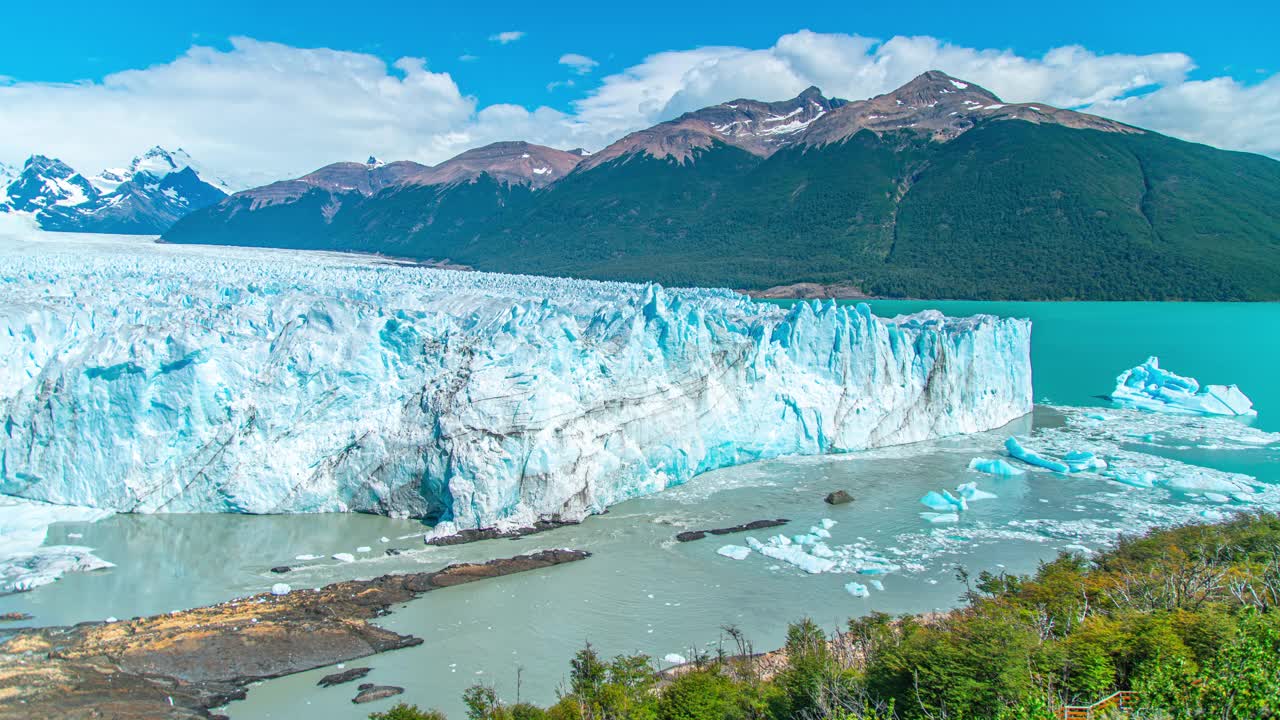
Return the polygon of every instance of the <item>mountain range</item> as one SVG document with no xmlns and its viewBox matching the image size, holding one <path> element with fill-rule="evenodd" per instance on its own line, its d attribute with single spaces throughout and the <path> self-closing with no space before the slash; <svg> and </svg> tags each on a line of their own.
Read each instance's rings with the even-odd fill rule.
<svg viewBox="0 0 1280 720">
<path fill-rule="evenodd" d="M 60 160 L 40 155 L 30 156 L 21 169 L 0 166 L 0 212 L 30 213 L 44 230 L 130 234 L 158 234 L 168 229 L 180 218 L 193 211 L 219 202 L 228 197 L 229 190 L 225 183 L 215 178 L 204 179 L 188 154 L 181 149 L 169 151 L 157 146 L 134 158 L 127 167 L 107 169 L 88 178 Z"/>
<path fill-rule="evenodd" d="M 628 135 L 593 155 L 510 141 L 472 150 L 434 167 L 408 162 L 335 163 L 303 177 L 245 191 L 188 215 L 163 234 L 166 241 L 374 252 L 496 271 L 740 288 L 772 296 L 823 295 L 998 299 L 1280 299 L 1280 161 L 1190 143 L 1096 116 L 1040 103 L 1008 103 L 976 84 L 931 70 L 890 93 L 857 102 L 825 97 L 816 87 L 780 103 L 738 99 L 698 110 Z"/>
</svg>

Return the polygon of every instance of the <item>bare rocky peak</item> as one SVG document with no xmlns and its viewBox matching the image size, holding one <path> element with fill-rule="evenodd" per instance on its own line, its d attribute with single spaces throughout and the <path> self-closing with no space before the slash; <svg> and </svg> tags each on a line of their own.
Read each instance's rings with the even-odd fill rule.
<svg viewBox="0 0 1280 720">
<path fill-rule="evenodd" d="M 1006 103 L 989 90 L 938 71 L 928 71 L 892 92 L 865 100 L 847 103 L 814 122 L 804 133 L 803 142 L 807 145 L 824 145 L 845 139 L 865 129 L 878 134 L 908 129 L 929 133 L 934 140 L 943 142 L 951 140 L 987 119 L 1018 120 L 1036 123 L 1047 123 L 1112 132 L 1142 132 L 1135 128 L 1092 115 L 1052 107 L 1043 103 Z"/>
<path fill-rule="evenodd" d="M 251 209 L 295 200 L 313 189 L 319 188 L 335 195 L 355 192 L 368 197 L 390 186 L 411 185 L 446 185 L 472 181 L 485 172 L 502 183 L 528 185 L 536 188 L 544 186 L 564 176 L 582 159 L 581 155 L 523 142 L 500 142 L 467 151 L 436 166 L 429 166 L 410 161 L 382 162 L 371 156 L 365 163 L 349 162 L 333 163 L 299 178 L 282 181 L 238 193 L 238 197 L 252 198 Z"/>
<path fill-rule="evenodd" d="M 484 173 L 501 183 L 540 188 L 568 174 L 582 159 L 583 155 L 521 141 L 508 141 L 495 143 L 467 151 L 434 167 L 428 168 L 406 179 L 406 182 L 425 185 L 452 184 L 472 181 Z"/>
<path fill-rule="evenodd" d="M 817 87 L 810 87 L 791 100 L 772 102 L 743 99 L 734 100 L 687 113 L 673 120 L 630 134 L 583 161 L 580 167 L 584 170 L 624 156 L 645 154 L 658 158 L 672 157 L 681 163 L 691 158 L 695 150 L 710 147 L 716 140 L 740 148 L 757 156 L 766 157 L 779 149 L 797 141 L 812 123 L 842 105 L 844 101 L 826 98 Z"/>
</svg>

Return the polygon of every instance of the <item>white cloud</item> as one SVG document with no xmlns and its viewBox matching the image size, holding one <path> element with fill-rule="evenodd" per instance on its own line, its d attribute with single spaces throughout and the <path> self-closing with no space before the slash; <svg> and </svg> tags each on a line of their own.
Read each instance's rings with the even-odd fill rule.
<svg viewBox="0 0 1280 720">
<path fill-rule="evenodd" d="M 478 56 L 469 53 L 458 56 L 458 60 L 462 62 L 473 62 L 479 59 Z"/>
<path fill-rule="evenodd" d="M 236 37 L 229 51 L 197 46 L 172 62 L 110 75 L 100 81 L 65 84 L 16 81 L 0 84 L 0 162 L 19 162 L 34 151 L 58 157 L 86 173 L 121 164 L 150 145 L 181 146 L 227 180 L 246 184 L 297 175 L 336 160 L 377 157 L 434 163 L 488 141 L 520 139 L 566 148 L 598 149 L 623 134 L 699 107 L 742 97 L 782 100 L 814 84 L 830 95 L 856 99 L 886 92 L 926 70 L 939 69 L 984 86 L 1011 101 L 1037 101 L 1085 108 L 1126 122 L 1213 145 L 1280 156 L 1280 74 L 1247 85 L 1227 78 L 1188 80 L 1194 61 L 1179 52 L 1144 55 L 1100 54 L 1075 46 L 1054 49 L 1040 57 L 951 45 L 930 37 L 896 37 L 882 43 L 864 36 L 800 32 L 783 36 L 769 48 L 707 47 L 657 53 L 620 72 L 602 78 L 566 113 L 544 107 L 533 109 L 503 103 L 482 107 L 445 72 L 431 71 L 422 59 L 403 58 L 391 64 L 366 54 L 294 47 Z"/>
<path fill-rule="evenodd" d="M 599 63 L 595 60 L 585 55 L 574 53 L 568 53 L 561 56 L 558 61 L 560 64 L 568 66 L 581 75 L 589 74 Z"/>
<path fill-rule="evenodd" d="M 505 45 L 520 39 L 526 34 L 524 31 L 504 31 L 490 35 L 489 40 L 501 44 Z"/>
<path fill-rule="evenodd" d="M 559 80 L 550 82 L 546 86 L 547 91 L 553 91 L 561 87 L 572 87 L 576 85 L 573 79 L 567 79 L 565 80 Z"/>
</svg>

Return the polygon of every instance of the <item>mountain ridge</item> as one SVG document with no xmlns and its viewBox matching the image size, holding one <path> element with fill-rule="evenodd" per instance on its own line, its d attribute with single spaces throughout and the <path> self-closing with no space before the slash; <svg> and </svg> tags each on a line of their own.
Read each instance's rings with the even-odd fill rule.
<svg viewBox="0 0 1280 720">
<path fill-rule="evenodd" d="M 1196 145 L 1100 117 L 1039 103 L 1008 103 L 976 84 L 931 70 L 890 93 L 855 101 L 827 98 L 815 87 L 777 103 L 740 99 L 703 108 L 620 138 L 594 155 L 540 148 L 561 163 L 556 175 L 538 183 L 527 162 L 509 177 L 492 158 L 511 158 L 519 143 L 485 145 L 434 167 L 407 165 L 400 180 L 336 192 L 311 181 L 294 188 L 297 196 L 268 208 L 245 201 L 263 189 L 244 192 L 183 219 L 164 234 L 167 241 L 258 245 L 377 252 L 498 271 L 759 289 L 802 283 L 848 288 L 850 293 L 894 296 L 1011 299 L 1280 299 L 1280 162 Z M 388 172 L 365 164 L 359 172 Z"/>
<path fill-rule="evenodd" d="M 60 160 L 37 154 L 29 157 L 21 169 L 13 172 L 0 189 L 0 211 L 31 214 L 43 230 L 132 234 L 160 234 L 189 212 L 217 203 L 227 197 L 226 184 L 214 177 L 209 183 L 197 172 L 189 155 L 181 148 L 172 152 L 156 145 L 132 160 L 128 167 L 107 169 L 89 178 Z"/>
</svg>

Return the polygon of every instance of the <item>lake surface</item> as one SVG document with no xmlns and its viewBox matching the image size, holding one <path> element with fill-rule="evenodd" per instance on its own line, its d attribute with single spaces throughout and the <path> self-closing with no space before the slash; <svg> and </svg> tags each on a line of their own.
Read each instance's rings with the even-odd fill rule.
<svg viewBox="0 0 1280 720">
<path fill-rule="evenodd" d="M 741 627 L 759 650 L 779 646 L 788 621 L 809 615 L 831 629 L 866 611 L 910 612 L 955 606 L 962 588 L 955 576 L 957 567 L 1028 572 L 1060 551 L 1086 551 L 1145 527 L 1218 518 L 1249 507 L 1280 511 L 1280 402 L 1280 385 L 1273 370 L 1280 356 L 1280 304 L 1011 303 L 875 301 L 872 310 L 883 316 L 936 307 L 953 316 L 983 312 L 1032 318 L 1037 412 L 1000 431 L 866 453 L 773 461 L 710 473 L 663 494 L 626 502 L 582 524 L 515 541 L 492 541 L 451 548 L 423 548 L 419 522 L 355 515 L 247 517 L 207 515 L 117 516 L 91 524 L 61 523 L 50 528 L 48 544 L 87 544 L 116 568 L 79 574 L 24 594 L 0 597 L 0 612 L 22 609 L 43 625 L 155 613 L 263 591 L 279 580 L 268 568 L 287 563 L 299 568 L 284 578 L 296 588 L 565 546 L 592 550 L 585 562 L 430 593 L 382 619 L 386 627 L 424 637 L 424 645 L 352 663 L 375 668 L 368 680 L 407 688 L 401 699 L 463 717 L 460 694 L 472 682 L 492 683 L 507 700 L 514 699 L 517 670 L 523 674 L 523 700 L 551 702 L 573 652 L 588 640 L 606 655 L 642 651 L 658 658 L 713 649 L 727 623 Z M 1261 413 L 1252 423 L 1176 418 L 1109 409 L 1097 396 L 1111 391 L 1117 373 L 1157 354 L 1165 368 L 1213 383 L 1238 383 Z M 1002 480 L 967 469 L 970 458 L 999 456 L 1004 440 L 1014 433 L 1051 455 L 1075 448 L 1093 450 L 1119 468 L 1141 469 L 1206 485 L 1245 483 L 1249 503 L 1213 504 L 1197 491 L 1130 487 L 1093 474 L 1062 476 L 1040 471 Z M 775 517 L 791 518 L 786 534 L 801 534 L 825 518 L 836 521 L 828 541 L 838 562 L 836 572 L 813 575 L 756 553 L 738 562 L 715 553 L 724 543 L 745 544 L 742 535 L 676 544 L 676 532 Z M 353 706 L 354 687 L 315 688 L 323 669 L 261 684 L 223 711 L 233 718 L 312 718 L 363 718 L 395 701 Z M 974 503 L 957 524 L 933 525 L 920 518 L 922 494 L 974 481 L 998 498 Z M 901 568 L 884 576 L 857 575 L 867 556 L 887 558 Z M 832 508 L 821 501 L 833 489 L 850 490 L 857 502 Z M 846 582 L 883 582 L 867 599 L 850 596 Z M 337 551 L 357 554 L 354 564 L 330 559 Z M 384 557 L 387 546 L 408 551 L 399 557 Z"/>
</svg>

